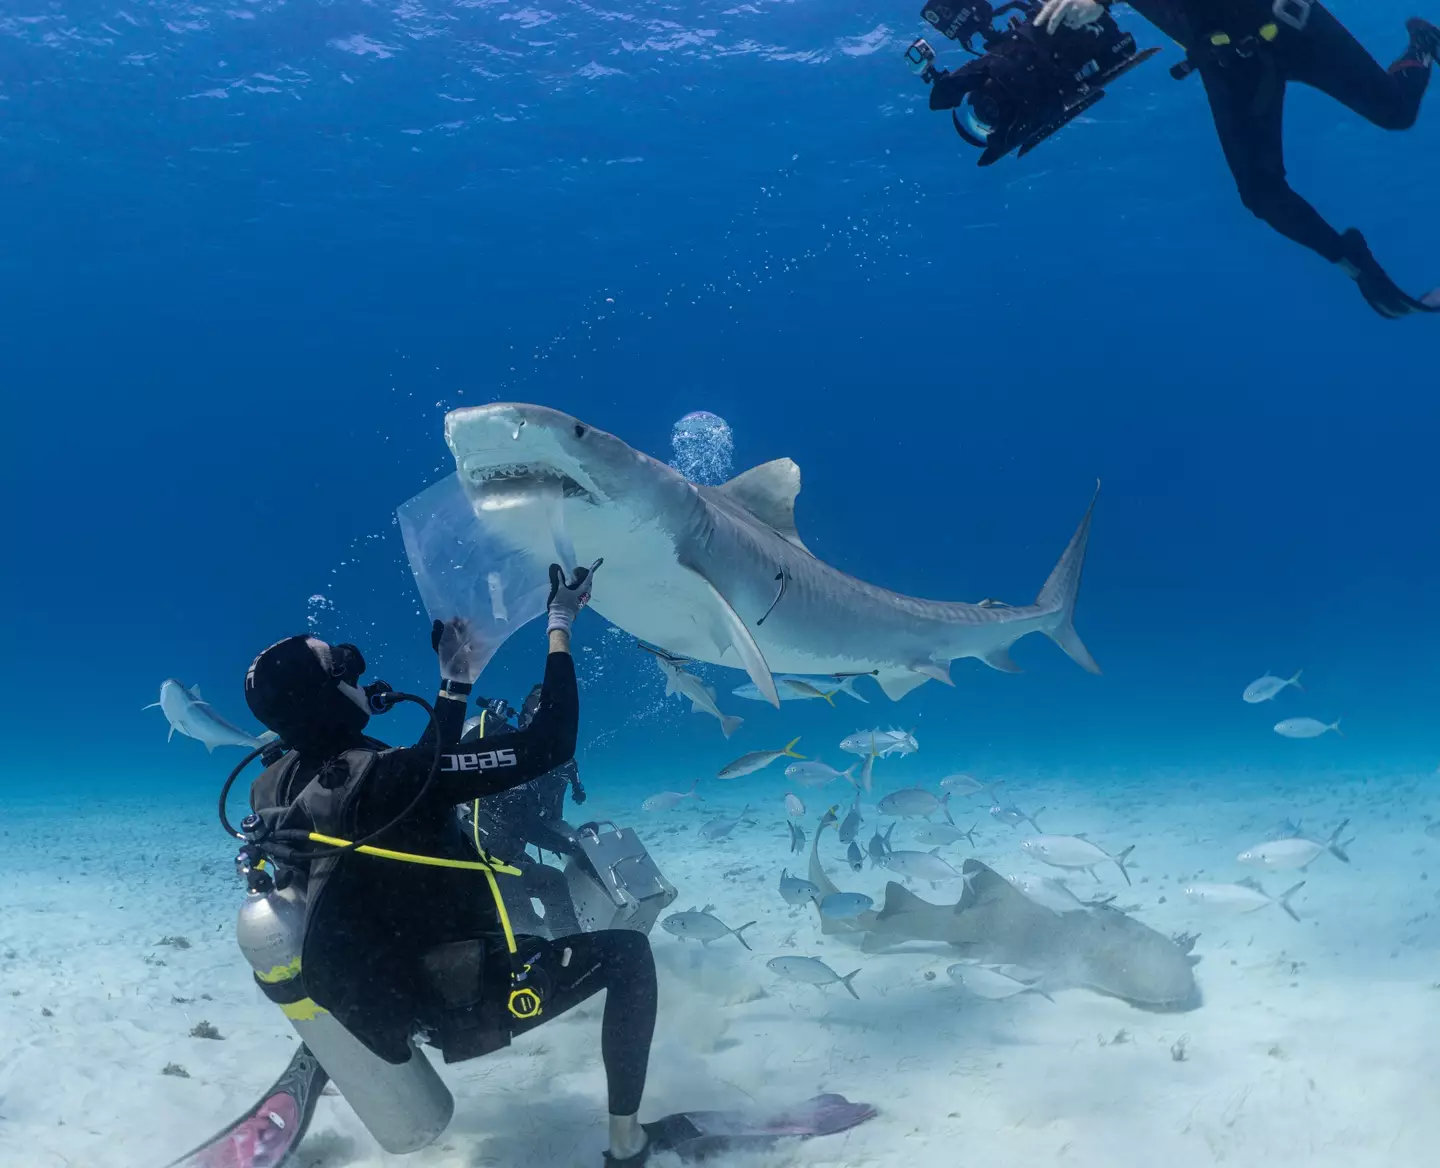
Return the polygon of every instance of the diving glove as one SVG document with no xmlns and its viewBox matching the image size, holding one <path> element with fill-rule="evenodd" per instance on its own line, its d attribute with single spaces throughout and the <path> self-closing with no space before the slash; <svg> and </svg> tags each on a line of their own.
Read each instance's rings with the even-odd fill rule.
<svg viewBox="0 0 1440 1168">
<path fill-rule="evenodd" d="M 1356 283 L 1362 295 L 1376 312 L 1387 319 L 1396 319 L 1416 313 L 1440 312 L 1440 289 L 1434 290 L 1417 300 L 1399 288 L 1373 257 L 1364 238 L 1358 230 L 1351 228 L 1342 233 L 1343 254 L 1338 264 Z"/>
<path fill-rule="evenodd" d="M 590 599 L 594 575 L 603 562 L 603 557 L 588 568 L 578 567 L 570 581 L 566 582 L 563 570 L 559 564 L 551 563 L 549 571 L 551 586 L 547 605 L 548 615 L 547 632 L 559 630 L 569 632 L 579 611 Z"/>
<path fill-rule="evenodd" d="M 435 620 L 432 625 L 431 643 L 438 659 L 442 681 L 463 684 L 466 688 L 462 692 L 467 693 L 480 672 L 476 647 L 472 645 L 469 622 L 459 617 L 445 621 Z"/>
</svg>

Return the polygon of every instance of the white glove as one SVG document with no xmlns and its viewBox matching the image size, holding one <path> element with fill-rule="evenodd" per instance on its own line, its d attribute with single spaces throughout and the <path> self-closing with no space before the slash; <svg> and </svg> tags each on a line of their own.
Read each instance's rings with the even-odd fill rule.
<svg viewBox="0 0 1440 1168">
<path fill-rule="evenodd" d="M 1053 35 L 1062 24 L 1071 28 L 1078 28 L 1102 19 L 1106 12 L 1106 7 L 1097 0 L 1046 0 L 1034 23 L 1044 28 L 1046 32 Z"/>
<path fill-rule="evenodd" d="M 453 618 L 448 621 L 435 620 L 432 625 L 431 642 L 439 662 L 442 680 L 471 684 L 477 679 L 480 669 L 475 663 L 480 655 L 472 639 L 469 623 L 461 618 Z"/>
<path fill-rule="evenodd" d="M 559 564 L 551 564 L 550 569 L 551 590 L 549 594 L 547 632 L 559 630 L 569 632 L 579 611 L 589 600 L 595 572 L 603 562 L 603 558 L 596 561 L 590 568 L 578 567 L 570 581 L 565 580 L 563 570 Z"/>
</svg>

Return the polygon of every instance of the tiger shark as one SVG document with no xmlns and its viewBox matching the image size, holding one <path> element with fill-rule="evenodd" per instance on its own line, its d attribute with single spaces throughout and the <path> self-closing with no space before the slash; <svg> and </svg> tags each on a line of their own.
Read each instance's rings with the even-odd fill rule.
<svg viewBox="0 0 1440 1168">
<path fill-rule="evenodd" d="M 1033 604 L 1017 606 L 924 600 L 905 596 L 847 575 L 811 554 L 797 532 L 794 509 L 801 483 L 799 467 L 787 457 L 764 463 L 719 486 L 700 485 L 616 437 L 556 410 L 531 404 L 499 403 L 453 410 L 445 418 L 445 436 L 472 507 L 519 549 L 546 563 L 555 558 L 556 531 L 537 521 L 529 503 L 540 501 L 569 535 L 577 562 L 606 559 L 594 582 L 591 604 L 598 613 L 626 632 L 673 655 L 745 670 L 765 700 L 780 705 L 773 674 L 872 674 L 893 701 L 932 678 L 951 685 L 950 662 L 970 656 L 1004 672 L 1019 672 L 1008 651 L 1015 641 L 1034 632 L 1046 634 L 1086 671 L 1100 671 L 1072 625 L 1095 499 Z"/>
</svg>

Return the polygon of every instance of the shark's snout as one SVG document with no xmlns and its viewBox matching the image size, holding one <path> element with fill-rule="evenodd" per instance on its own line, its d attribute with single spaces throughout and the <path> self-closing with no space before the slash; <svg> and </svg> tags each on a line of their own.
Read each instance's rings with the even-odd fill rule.
<svg viewBox="0 0 1440 1168">
<path fill-rule="evenodd" d="M 469 487 L 481 489 L 496 503 L 538 488 L 558 487 L 565 497 L 589 497 L 592 485 L 587 481 L 570 446 L 577 431 L 582 437 L 587 428 L 561 412 L 535 406 L 500 403 L 452 412 L 446 419 L 446 437 L 455 457 L 459 473 Z"/>
</svg>

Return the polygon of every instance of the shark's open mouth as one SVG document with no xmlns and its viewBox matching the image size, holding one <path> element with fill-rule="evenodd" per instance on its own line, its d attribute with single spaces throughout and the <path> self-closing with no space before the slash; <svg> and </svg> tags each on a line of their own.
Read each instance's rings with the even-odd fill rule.
<svg viewBox="0 0 1440 1168">
<path fill-rule="evenodd" d="M 501 465 L 468 468 L 466 474 L 469 484 L 486 495 L 510 496 L 537 490 L 542 491 L 553 490 L 557 485 L 564 498 L 590 498 L 589 492 L 571 477 L 552 468 L 533 464 L 514 463 Z"/>
</svg>

